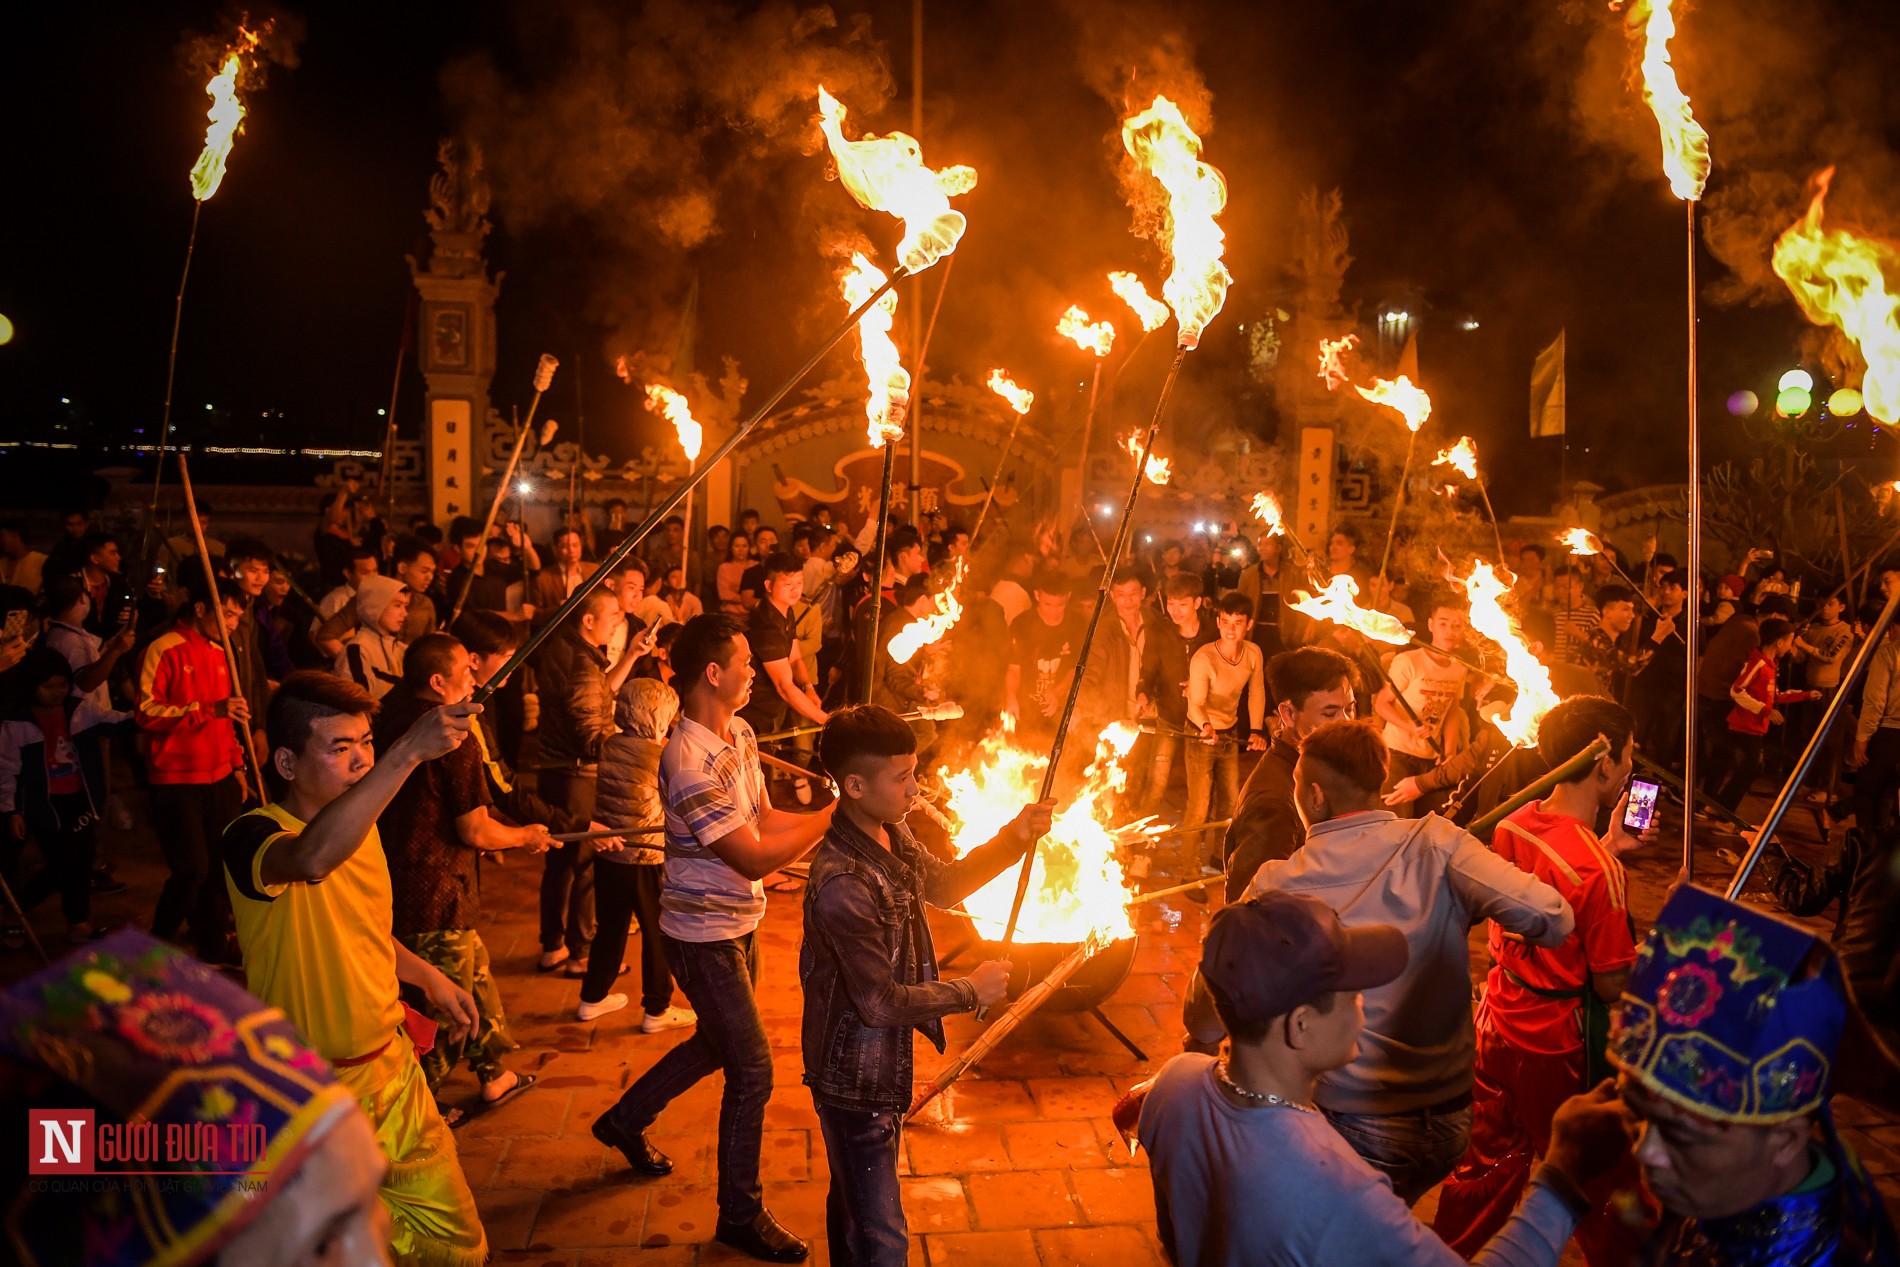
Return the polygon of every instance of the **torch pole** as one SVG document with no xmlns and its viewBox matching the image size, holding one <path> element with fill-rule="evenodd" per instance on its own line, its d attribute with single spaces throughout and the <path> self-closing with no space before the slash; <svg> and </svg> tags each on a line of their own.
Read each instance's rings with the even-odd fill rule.
<svg viewBox="0 0 1900 1267">
<path fill-rule="evenodd" d="M 1696 774 L 1698 742 L 1698 695 L 1695 684 L 1699 637 L 1698 618 L 1702 572 L 1701 533 L 1701 494 L 1697 384 L 1696 200 L 1685 200 L 1687 231 L 1686 273 L 1687 339 L 1687 568 L 1691 587 L 1683 635 L 1689 680 L 1685 696 L 1685 740 L 1683 782 L 1692 799 L 1697 788 Z M 1683 814 L 1681 883 L 1692 883 L 1694 870 L 1694 815 L 1690 805 Z M 1745 863 L 1741 876 L 1744 880 L 1751 863 Z"/>
<path fill-rule="evenodd" d="M 692 530 L 694 507 L 694 488 L 689 485 L 683 511 L 682 558 L 681 562 L 682 582 L 687 591 L 691 593 L 692 581 L 690 562 L 694 553 L 692 538 Z M 666 578 L 662 577 L 661 582 L 663 587 Z"/>
<path fill-rule="evenodd" d="M 972 531 L 968 551 L 973 554 L 981 531 L 992 504 L 996 489 L 1013 446 L 1020 423 L 1025 415 L 1011 411 L 1014 415 L 1010 431 L 999 457 L 994 477 L 990 482 L 977 520 Z"/>
<path fill-rule="evenodd" d="M 397 404 L 403 368 L 406 356 L 406 344 L 399 344 L 390 400 L 387 412 L 387 423 L 379 469 L 379 490 L 383 496 L 385 523 L 394 523 L 393 477 L 394 451 L 397 438 Z"/>
<path fill-rule="evenodd" d="M 1080 451 L 1079 474 L 1079 486 L 1085 521 L 1098 551 L 1106 559 L 1106 554 L 1102 549 L 1092 516 L 1089 512 L 1088 467 L 1089 451 L 1091 446 L 1093 422 L 1096 410 L 1103 363 L 1103 358 L 1098 355 L 1092 379 Z"/>
<path fill-rule="evenodd" d="M 908 273 L 900 264 L 888 280 L 862 302 L 848 317 L 822 341 L 813 354 L 770 394 L 755 411 L 690 474 L 683 486 L 675 489 L 650 510 L 641 524 L 608 554 L 540 628 L 536 629 L 495 675 L 474 693 L 474 701 L 481 704 L 526 660 L 552 632 L 583 603 L 590 592 L 619 566 L 668 514 L 672 513 L 699 482 L 735 449 L 781 400 L 855 327 L 862 315 Z"/>
<path fill-rule="evenodd" d="M 1738 899 L 1783 817 L 1790 806 L 1810 766 L 1828 741 L 1829 732 L 1846 701 L 1882 643 L 1900 602 L 1900 586 L 1896 586 L 1825 709 L 1812 736 L 1768 811 L 1748 852 L 1742 860 L 1729 884 L 1725 896 L 1732 900 Z"/>
<path fill-rule="evenodd" d="M 1488 516 L 1494 531 L 1500 566 L 1508 568 L 1500 527 L 1483 478 L 1479 477 L 1475 480 Z"/>
<path fill-rule="evenodd" d="M 218 642 L 224 654 L 232 696 L 240 695 L 238 667 L 225 623 L 215 573 L 196 506 L 185 454 L 182 450 L 177 456 L 183 494 L 198 554 L 206 579 L 211 611 L 214 616 Z M 254 790 L 260 805 L 268 799 L 250 722 L 239 723 L 235 719 L 231 722 L 241 737 L 254 783 Z"/>
<path fill-rule="evenodd" d="M 1600 736 L 1581 751 L 1517 793 L 1471 824 L 1466 830 L 1482 842 L 1507 817 L 1526 804 L 1546 795 L 1558 785 L 1575 779 L 1609 751 L 1608 740 Z"/>
<path fill-rule="evenodd" d="M 1104 564 L 1100 585 L 1072 675 L 1063 711 L 1058 720 L 1038 799 L 1047 800 L 1052 796 L 1067 735 L 1077 706 L 1094 637 L 1109 599 L 1114 574 L 1132 531 L 1132 516 L 1145 481 L 1146 460 L 1155 443 L 1168 402 L 1189 348 L 1182 344 L 1171 364 L 1138 456 L 1122 515 Z M 1002 944 L 1005 951 L 1012 944 L 1037 853 L 1037 843 L 1032 843 L 1022 862 Z"/>
<path fill-rule="evenodd" d="M 884 455 L 881 478 L 881 491 L 877 506 L 879 519 L 874 549 L 875 561 L 869 576 L 871 582 L 869 640 L 864 650 L 864 689 L 863 702 L 870 703 L 873 699 L 877 672 L 878 636 L 882 604 L 882 578 L 886 561 L 890 518 L 889 505 L 893 487 L 896 457 L 896 440 L 887 438 L 883 445 Z"/>
<path fill-rule="evenodd" d="M 175 299 L 174 320 L 169 347 L 166 384 L 161 417 L 160 444 L 157 457 L 150 514 L 151 528 L 155 530 L 159 493 L 164 467 L 170 428 L 176 360 L 182 317 L 182 307 L 195 247 L 195 242 L 203 202 L 194 200 L 193 213 L 180 283 Z"/>
<path fill-rule="evenodd" d="M 451 627 L 461 614 L 471 589 L 474 578 L 485 556 L 488 535 L 493 530 L 498 514 L 532 430 L 534 413 L 542 395 L 537 390 L 533 399 L 526 419 L 520 427 L 515 446 L 492 501 L 473 558 L 467 561 L 468 570 L 461 585 L 448 623 Z"/>
<path fill-rule="evenodd" d="M 1396 493 L 1394 506 L 1382 555 L 1378 576 L 1381 583 L 1385 580 L 1397 526 L 1405 495 L 1406 484 L 1416 445 L 1417 431 L 1413 430 L 1410 434 L 1406 455 Z"/>
</svg>

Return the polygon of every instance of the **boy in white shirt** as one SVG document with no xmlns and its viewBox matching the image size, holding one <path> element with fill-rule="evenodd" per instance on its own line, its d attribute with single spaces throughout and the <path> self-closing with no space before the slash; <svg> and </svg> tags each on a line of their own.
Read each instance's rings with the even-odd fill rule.
<svg viewBox="0 0 1900 1267">
<path fill-rule="evenodd" d="M 1238 715 L 1244 695 L 1249 721 L 1245 742 L 1249 751 L 1266 751 L 1264 654 L 1249 637 L 1253 624 L 1251 599 L 1237 592 L 1225 596 L 1216 607 L 1217 640 L 1199 648 L 1190 661 L 1187 698 L 1187 728 L 1199 731 L 1200 739 L 1185 742 L 1187 800 L 1182 825 L 1190 829 L 1208 821 L 1215 781 L 1219 781 L 1224 812 L 1230 814 L 1239 801 L 1239 748 L 1243 738 Z M 1223 870 L 1222 858 L 1202 855 L 1205 872 L 1215 875 Z M 1201 849 L 1202 835 L 1190 835 L 1190 848 Z"/>
</svg>

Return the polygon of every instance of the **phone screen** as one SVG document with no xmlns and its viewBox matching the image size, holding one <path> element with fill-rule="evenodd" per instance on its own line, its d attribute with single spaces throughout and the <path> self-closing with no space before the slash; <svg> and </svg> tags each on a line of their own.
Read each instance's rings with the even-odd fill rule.
<svg viewBox="0 0 1900 1267">
<path fill-rule="evenodd" d="M 1647 829 L 1653 820 L 1659 788 L 1657 783 L 1637 779 L 1632 781 L 1629 792 L 1628 803 L 1623 822 L 1626 828 L 1639 833 Z"/>
</svg>

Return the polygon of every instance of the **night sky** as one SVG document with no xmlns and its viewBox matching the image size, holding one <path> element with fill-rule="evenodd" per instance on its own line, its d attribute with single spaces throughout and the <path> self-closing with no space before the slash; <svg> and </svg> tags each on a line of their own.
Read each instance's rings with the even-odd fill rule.
<svg viewBox="0 0 1900 1267">
<path fill-rule="evenodd" d="M 933 375 L 977 380 L 999 362 L 1041 393 L 1069 392 L 1086 367 L 1054 340 L 1053 320 L 1070 301 L 1132 329 L 1101 276 L 1130 267 L 1158 286 L 1160 254 L 1135 235 L 1116 180 L 1115 60 L 1131 47 L 1178 50 L 1212 96 L 1205 157 L 1226 173 L 1232 294 L 1183 397 L 1191 422 L 1273 426 L 1238 388 L 1242 324 L 1286 299 L 1297 198 L 1310 186 L 1342 189 L 1354 260 L 1345 297 L 1365 310 L 1402 293 L 1426 298 L 1420 361 L 1442 436 L 1476 436 L 1502 513 L 1544 510 L 1561 445 L 1526 437 L 1530 358 L 1562 327 L 1570 333 L 1568 470 L 1614 488 L 1682 477 L 1684 214 L 1661 177 L 1654 121 L 1619 76 L 1629 63 L 1618 16 L 1597 4 L 1033 4 L 926 1 L 924 151 L 930 164 L 971 163 L 981 174 L 931 357 Z M 823 157 L 800 153 L 803 105 L 735 130 L 711 81 L 769 85 L 771 69 L 716 60 L 790 7 L 560 3 L 307 7 L 297 67 L 275 69 L 255 92 L 222 190 L 205 206 L 186 305 L 174 417 L 195 438 L 375 446 L 387 397 L 438 136 L 488 129 L 496 186 L 490 266 L 503 271 L 497 405 L 520 402 L 539 352 L 568 361 L 549 410 L 566 419 L 583 378 L 591 443 L 626 455 L 657 432 L 610 370 L 617 353 L 671 354 L 682 298 L 698 279 L 698 368 L 735 355 L 758 397 L 841 312 L 820 245 L 841 226 L 869 232 L 887 262 L 896 234 L 823 179 Z M 210 4 L 43 6 L 12 16 L 1 59 L 8 153 L 0 305 L 18 332 L 0 351 L 0 431 L 10 437 L 122 440 L 157 429 L 171 312 L 192 206 L 185 176 L 201 144 L 206 98 L 180 47 L 226 20 Z M 1714 142 L 1709 202 L 1722 245 L 1703 252 L 1703 435 L 1715 458 L 1743 449 L 1722 402 L 1741 387 L 1764 394 L 1813 340 L 1796 310 L 1747 264 L 1800 209 L 1802 182 L 1826 162 L 1841 163 L 1840 215 L 1890 236 L 1900 193 L 1886 141 L 1900 121 L 1879 76 L 1900 55 L 1900 6 L 1827 0 L 1801 8 L 1741 0 L 1684 14 L 1675 60 Z M 909 128 L 910 3 L 840 4 L 813 43 L 856 77 L 851 130 Z M 652 158 L 688 149 L 683 171 L 711 218 L 703 240 L 685 250 L 655 226 L 672 193 Z M 569 104 L 604 86 L 627 97 L 612 142 Z M 1123 378 L 1123 406 L 1134 412 L 1165 361 L 1155 346 Z M 413 436 L 423 383 L 410 372 L 397 410 Z M 653 50 L 689 50 L 656 77 Z M 646 164 L 637 182 L 616 183 L 620 163 Z"/>
</svg>

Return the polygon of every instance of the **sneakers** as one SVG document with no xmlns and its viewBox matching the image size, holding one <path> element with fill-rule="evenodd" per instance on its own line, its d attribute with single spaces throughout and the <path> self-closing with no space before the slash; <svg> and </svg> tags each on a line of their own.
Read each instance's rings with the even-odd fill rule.
<svg viewBox="0 0 1900 1267">
<path fill-rule="evenodd" d="M 629 1001 L 627 994 L 615 992 L 595 1002 L 581 1001 L 577 1008 L 577 1018 L 583 1022 L 591 1021 L 599 1017 L 624 1009 Z"/>
<path fill-rule="evenodd" d="M 658 1177 L 673 1173 L 673 1162 L 648 1142 L 643 1132 L 626 1132 L 613 1125 L 604 1114 L 591 1125 L 591 1132 L 598 1141 L 619 1151 L 634 1171 L 647 1176 Z"/>
<path fill-rule="evenodd" d="M 123 832 L 132 830 L 134 824 L 132 814 L 117 793 L 108 796 L 105 806 L 105 816 L 107 823 L 113 830 Z"/>
<path fill-rule="evenodd" d="M 641 1031 L 646 1034 L 655 1034 L 674 1029 L 689 1027 L 695 1025 L 697 1018 L 695 1013 L 684 1008 L 674 1006 L 659 1014 L 647 1013 L 643 1016 L 640 1027 Z M 624 1006 L 625 998 L 620 995 L 614 995 L 609 998 L 620 998 Z"/>
<path fill-rule="evenodd" d="M 722 1220 L 717 1223 L 714 1239 L 763 1261 L 781 1263 L 803 1262 L 809 1256 L 809 1244 L 779 1224 L 770 1211 L 763 1210 L 748 1224 L 729 1223 Z"/>
</svg>

